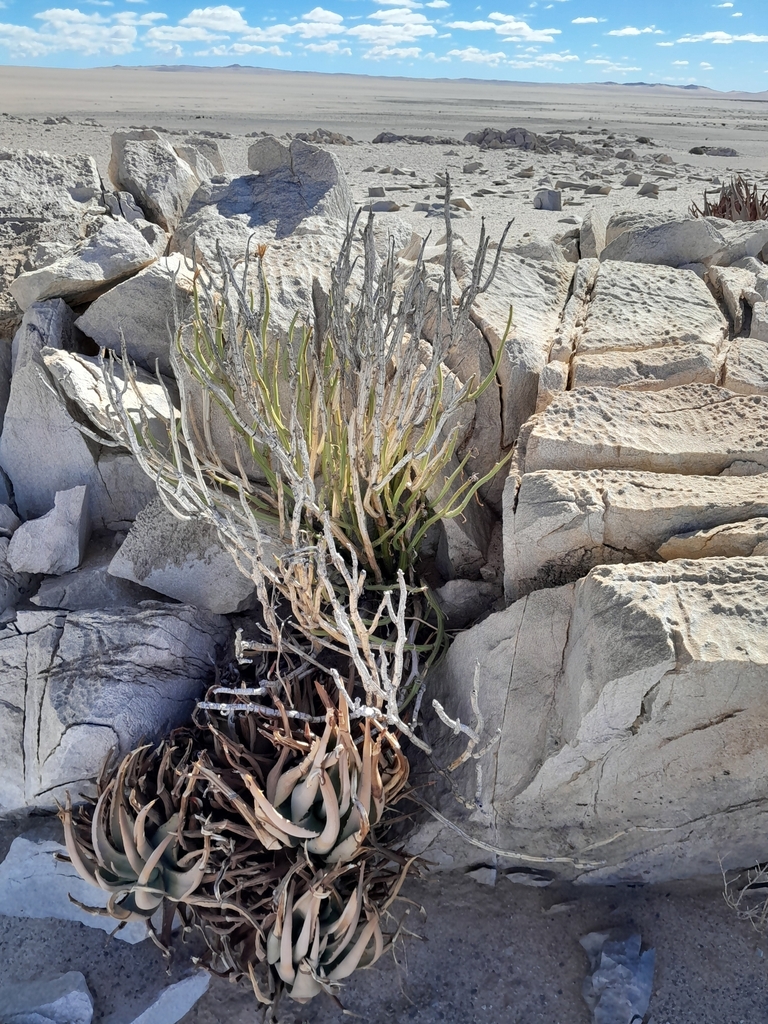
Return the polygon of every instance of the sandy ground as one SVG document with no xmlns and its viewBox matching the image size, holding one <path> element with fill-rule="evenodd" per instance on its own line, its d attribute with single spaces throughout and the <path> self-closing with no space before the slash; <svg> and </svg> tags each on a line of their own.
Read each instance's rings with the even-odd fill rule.
<svg viewBox="0 0 768 1024">
<path fill-rule="evenodd" d="M 610 211 L 638 209 L 683 214 L 704 189 L 739 169 L 765 182 L 768 175 L 768 97 L 725 96 L 706 92 L 599 86 L 541 86 L 228 71 L 160 71 L 148 69 L 51 70 L 0 68 L 0 149 L 29 148 L 92 153 L 106 179 L 112 130 L 133 125 L 156 125 L 174 132 L 216 131 L 230 173 L 245 171 L 250 132 L 310 131 L 319 126 L 351 135 L 360 144 L 334 150 L 347 172 L 355 201 L 364 202 L 370 186 L 383 184 L 416 231 L 442 233 L 441 222 L 413 209 L 414 203 L 437 201 L 434 173 L 450 169 L 456 193 L 467 197 L 473 210 L 457 221 L 456 232 L 474 242 L 483 216 L 495 236 L 514 217 L 512 240 L 551 237 L 569 229 L 594 205 Z M 369 1023 L 411 1021 L 417 1024 L 588 1024 L 589 1015 L 579 992 L 588 961 L 577 940 L 589 930 L 635 926 L 658 953 L 652 1010 L 654 1024 L 764 1024 L 768 1017 L 767 941 L 734 917 L 723 902 L 719 878 L 662 887 L 569 890 L 565 888 L 525 889 L 502 879 L 494 890 L 457 876 L 443 875 L 410 882 L 408 929 L 414 933 L 373 970 L 357 976 L 344 990 L 345 1006 Z M 83 971 L 97 1000 L 97 1024 L 127 1024 L 169 980 L 164 963 L 149 942 L 133 948 L 78 924 L 0 918 L 0 984 L 73 969 Z M 457 136 L 486 127 L 525 127 L 537 132 L 563 130 L 582 143 L 610 151 L 611 156 L 543 156 L 513 151 L 481 153 L 474 147 L 370 145 L 380 130 Z M 249 1024 L 257 1019 L 252 998 L 245 992 L 217 981 L 185 1020 L 189 1024 Z M 611 185 L 609 196 L 585 197 L 579 189 L 564 189 L 565 208 L 557 214 L 533 211 L 532 194 L 560 179 Z M 306 1008 L 284 1004 L 284 1024 L 326 1024 L 344 1019 L 331 1003 L 316 1001 Z M 55 823 L 19 818 L 0 822 L 0 857 L 14 835 Z M 641 198 L 620 183 L 631 169 L 660 184 L 659 199 Z M 689 156 L 693 145 L 733 146 L 737 158 Z M 180 954 L 170 978 L 181 977 L 187 964 Z M 636 158 L 620 161 L 612 154 L 629 146 Z M 385 167 L 416 170 L 415 176 L 379 172 Z M 482 169 L 464 174 L 465 161 L 480 159 Z M 654 158 L 663 152 L 675 162 L 661 166 Z M 533 165 L 533 178 L 516 176 Z"/>
</svg>

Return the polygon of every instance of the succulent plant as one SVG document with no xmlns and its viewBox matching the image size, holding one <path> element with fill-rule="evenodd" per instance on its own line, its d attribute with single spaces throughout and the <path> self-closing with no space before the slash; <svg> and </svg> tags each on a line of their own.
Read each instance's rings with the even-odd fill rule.
<svg viewBox="0 0 768 1024">
<path fill-rule="evenodd" d="M 67 852 L 72 865 L 83 879 L 109 894 L 106 908 L 85 907 L 89 912 L 110 916 L 122 922 L 138 918 L 150 919 L 166 901 L 179 905 L 191 896 L 204 879 L 210 843 L 185 851 L 178 802 L 164 785 L 163 774 L 168 768 L 174 745 L 165 743 L 155 750 L 146 746 L 137 748 L 122 759 L 111 779 L 101 778 L 95 806 L 74 811 L 68 793 L 66 803 L 58 812 L 64 828 Z M 149 771 L 154 769 L 153 786 L 148 786 Z M 147 791 L 153 788 L 156 795 L 150 798 Z"/>
</svg>

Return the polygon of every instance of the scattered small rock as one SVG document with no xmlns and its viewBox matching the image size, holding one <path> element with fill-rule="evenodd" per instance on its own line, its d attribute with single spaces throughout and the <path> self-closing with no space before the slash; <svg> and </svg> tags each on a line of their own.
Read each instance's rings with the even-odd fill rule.
<svg viewBox="0 0 768 1024">
<path fill-rule="evenodd" d="M 555 189 L 543 189 L 537 193 L 533 201 L 534 208 L 538 210 L 557 211 L 562 210 L 562 196 L 560 191 Z"/>
</svg>

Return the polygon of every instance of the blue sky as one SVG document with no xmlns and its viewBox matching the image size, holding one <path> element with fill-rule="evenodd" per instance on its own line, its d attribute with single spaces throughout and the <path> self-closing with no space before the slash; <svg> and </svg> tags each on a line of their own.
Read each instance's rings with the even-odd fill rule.
<svg viewBox="0 0 768 1024">
<path fill-rule="evenodd" d="M 765 0 L 735 0 L 718 4 L 699 0 L 645 0 L 631 3 L 614 0 L 537 0 L 512 7 L 499 0 L 478 4 L 469 0 L 323 0 L 327 7 L 299 0 L 204 6 L 183 0 L 81 0 L 69 7 L 54 7 L 38 0 L 0 0 L 0 63 L 64 67 L 182 63 L 206 65 L 245 64 L 283 69 L 432 77 L 466 77 L 547 82 L 644 81 L 684 85 L 692 82 L 723 90 L 768 90 L 768 6 Z"/>
</svg>

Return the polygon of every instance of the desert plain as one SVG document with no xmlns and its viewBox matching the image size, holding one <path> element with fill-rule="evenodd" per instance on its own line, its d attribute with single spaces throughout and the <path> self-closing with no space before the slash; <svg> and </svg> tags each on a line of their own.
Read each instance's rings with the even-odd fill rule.
<svg viewBox="0 0 768 1024">
<path fill-rule="evenodd" d="M 454 197 L 461 197 L 454 232 L 475 245 L 483 222 L 494 239 L 511 220 L 510 243 L 564 238 L 595 207 L 605 213 L 650 212 L 677 217 L 737 172 L 768 189 L 768 94 L 722 94 L 703 89 L 615 85 L 536 85 L 523 83 L 401 79 L 274 72 L 256 69 L 108 68 L 77 71 L 0 67 L 0 148 L 91 154 L 106 182 L 112 131 L 135 126 L 155 127 L 172 134 L 205 134 L 217 140 L 228 174 L 246 173 L 248 146 L 263 133 L 281 136 L 323 129 L 350 137 L 354 144 L 332 146 L 358 205 L 384 200 L 421 235 L 444 232 L 437 210 L 444 189 L 435 176 L 450 172 Z M 660 885 L 528 888 L 500 879 L 494 889 L 454 874 L 429 874 L 408 884 L 407 895 L 413 901 L 406 935 L 396 952 L 346 985 L 343 1004 L 354 1017 L 377 1024 L 395 1020 L 427 1024 L 586 1024 L 592 1018 L 580 992 L 588 961 L 577 940 L 587 932 L 616 927 L 636 928 L 657 956 L 650 1014 L 654 1024 L 761 1024 L 768 1019 L 768 941 L 726 908 L 718 876 Z M 82 969 L 99 1004 L 99 1024 L 128 1024 L 168 981 L 166 964 L 148 942 L 130 947 L 77 923 L 0 917 L 0 984 L 32 978 L 42 963 L 53 973 Z M 216 980 L 183 1020 L 189 1024 L 245 1024 L 256 1018 L 251 994 Z M 514 149 L 482 150 L 462 142 L 466 134 L 489 128 L 520 128 L 554 140 L 565 134 L 577 146 L 547 153 Z M 282 1005 L 284 1024 L 325 1024 L 344 1019 L 336 1006 L 318 999 L 307 1007 Z M 0 823 L 0 854 L 4 855 L 13 837 L 30 831 L 30 819 L 17 814 Z M 561 210 L 534 209 L 534 196 L 542 189 L 557 189 L 563 198 Z M 401 136 L 432 136 L 436 142 L 372 142 L 382 131 Z M 643 195 L 625 180 L 633 174 L 658 187 Z M 732 155 L 690 154 L 693 147 L 732 150 Z M 179 978 L 187 966 L 179 956 L 169 979 Z M 51 835 L 51 822 L 32 823 Z"/>
</svg>

